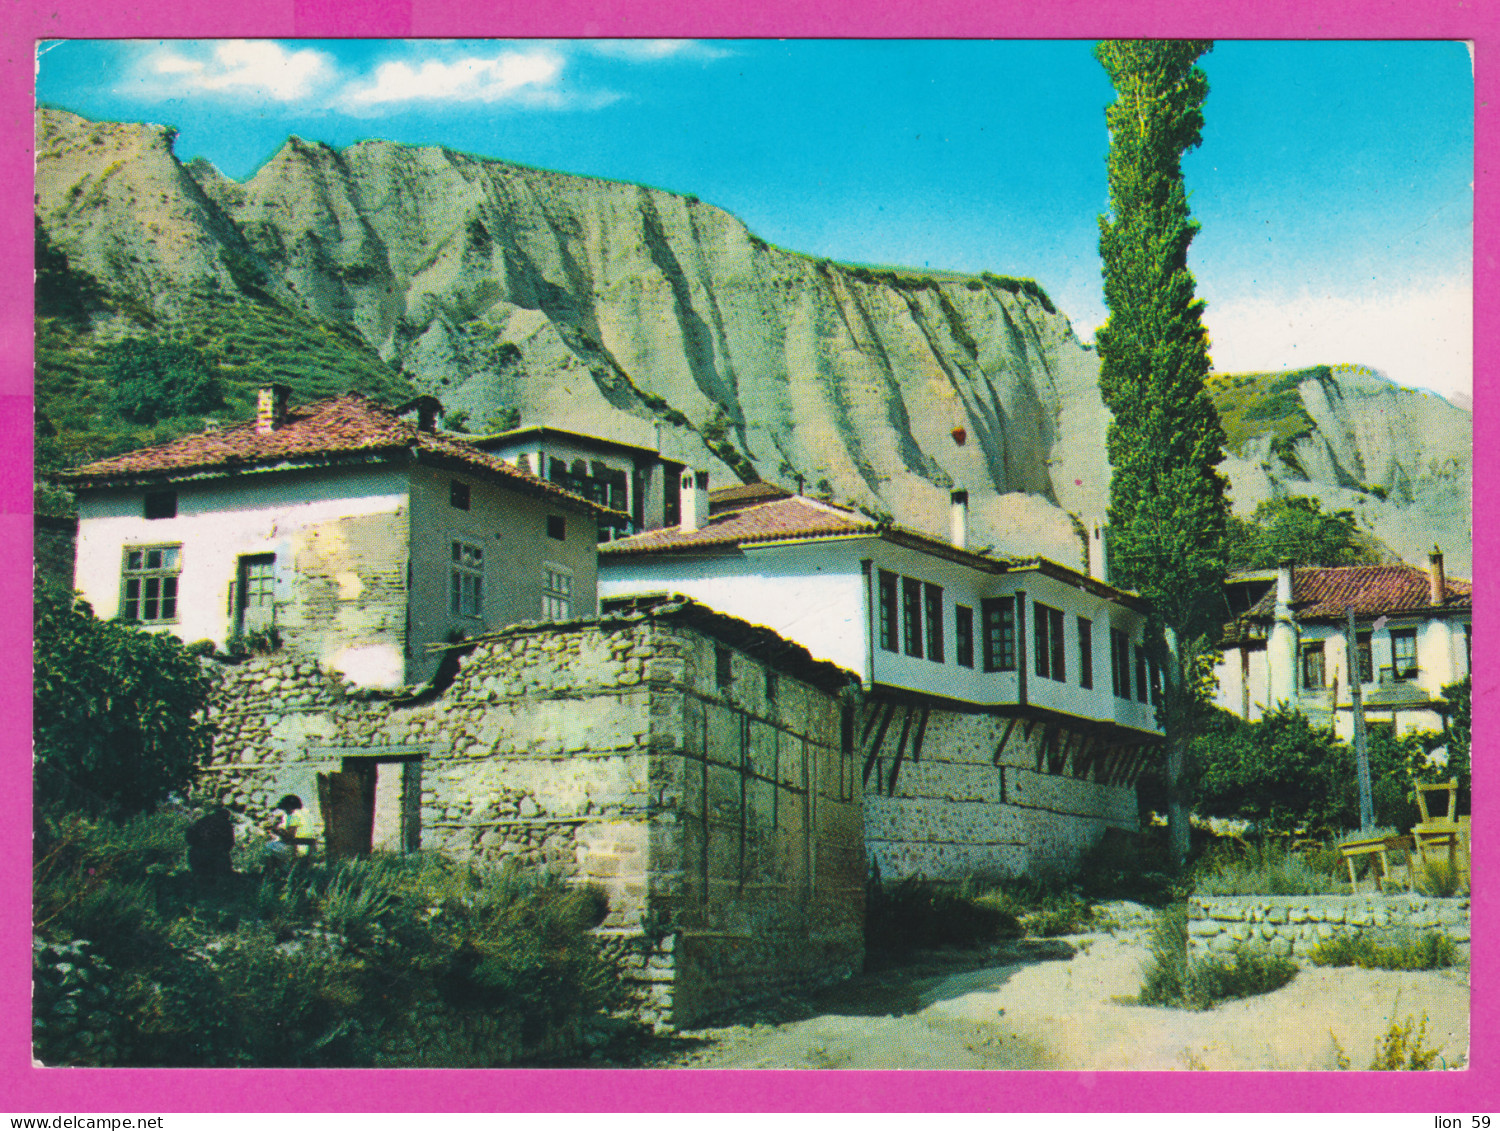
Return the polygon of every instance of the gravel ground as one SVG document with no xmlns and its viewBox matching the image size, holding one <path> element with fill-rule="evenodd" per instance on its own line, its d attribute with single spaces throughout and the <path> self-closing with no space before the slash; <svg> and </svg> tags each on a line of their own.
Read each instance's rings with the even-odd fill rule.
<svg viewBox="0 0 1500 1131">
<path fill-rule="evenodd" d="M 803 1001 L 782 1000 L 739 1015 L 722 1026 L 687 1032 L 657 1044 L 645 1062 L 654 1067 L 757 1068 L 1164 1070 L 1329 1070 L 1337 1067 L 1341 1049 L 1358 1069 L 1367 1067 L 1390 1023 L 1428 1015 L 1426 1045 L 1443 1049 L 1437 1067 L 1458 1068 L 1466 1064 L 1469 1006 L 1468 970 L 1401 972 L 1307 967 L 1279 991 L 1197 1012 L 1133 1005 L 1149 950 L 1143 929 L 1130 929 L 1047 940 L 1015 940 L 980 952 L 926 953 L 907 964 L 854 979 Z"/>
</svg>

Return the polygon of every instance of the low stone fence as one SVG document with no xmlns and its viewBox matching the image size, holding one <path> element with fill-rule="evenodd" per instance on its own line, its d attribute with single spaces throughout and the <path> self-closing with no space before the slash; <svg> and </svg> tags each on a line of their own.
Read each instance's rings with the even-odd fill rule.
<svg viewBox="0 0 1500 1131">
<path fill-rule="evenodd" d="M 1369 934 L 1379 943 L 1397 943 L 1435 930 L 1447 934 L 1468 956 L 1470 935 L 1469 898 L 1388 897 L 1368 895 L 1261 896 L 1257 895 L 1192 897 L 1188 902 L 1188 937 L 1190 958 L 1228 952 L 1241 943 L 1261 943 L 1275 954 L 1306 961 L 1308 952 L 1321 942 L 1342 935 Z"/>
</svg>

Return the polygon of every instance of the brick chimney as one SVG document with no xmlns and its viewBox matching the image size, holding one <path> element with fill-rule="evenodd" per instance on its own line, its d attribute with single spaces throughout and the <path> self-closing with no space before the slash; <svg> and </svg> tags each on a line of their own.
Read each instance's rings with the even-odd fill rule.
<svg viewBox="0 0 1500 1131">
<path fill-rule="evenodd" d="M 282 384 L 274 384 L 259 388 L 256 433 L 265 434 L 275 431 L 285 424 L 288 404 L 291 390 L 289 386 Z"/>
<path fill-rule="evenodd" d="M 1429 556 L 1429 572 L 1430 604 L 1435 607 L 1442 604 L 1446 596 L 1446 583 L 1444 565 L 1444 557 L 1439 547 L 1435 545 Z"/>
<path fill-rule="evenodd" d="M 956 490 L 951 493 L 950 526 L 950 541 L 953 546 L 960 549 L 967 549 L 968 511 L 968 490 Z"/>
<path fill-rule="evenodd" d="M 691 468 L 685 468 L 681 475 L 680 512 L 681 518 L 680 529 L 685 532 L 695 531 L 701 528 L 708 519 L 710 512 L 708 493 L 709 472 L 705 471 L 696 471 Z"/>
</svg>

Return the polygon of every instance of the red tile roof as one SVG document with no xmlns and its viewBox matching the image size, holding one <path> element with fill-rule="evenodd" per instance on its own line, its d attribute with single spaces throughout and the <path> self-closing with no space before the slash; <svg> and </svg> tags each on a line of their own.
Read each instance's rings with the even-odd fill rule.
<svg viewBox="0 0 1500 1131">
<path fill-rule="evenodd" d="M 792 492 L 774 484 L 763 482 L 755 482 L 714 489 L 709 492 L 710 513 L 714 514 L 739 509 L 777 499 L 783 499 L 791 496 Z"/>
<path fill-rule="evenodd" d="M 622 554 L 677 551 L 789 539 L 815 538 L 878 532 L 880 524 L 864 515 L 796 496 L 713 516 L 698 530 L 685 531 L 679 526 L 649 531 L 602 545 L 600 554 Z"/>
<path fill-rule="evenodd" d="M 881 523 L 861 513 L 801 496 L 794 496 L 712 515 L 703 527 L 686 533 L 678 526 L 649 531 L 599 546 L 601 558 L 726 548 L 747 544 L 868 534 L 991 573 L 1003 573 L 1035 570 L 1142 612 L 1148 608 L 1143 599 L 1044 558 L 1009 559 L 957 548 L 932 536 L 888 523 Z"/>
<path fill-rule="evenodd" d="M 525 493 L 550 498 L 599 513 L 616 513 L 523 471 L 459 438 L 421 430 L 416 422 L 401 419 L 395 411 L 353 392 L 287 410 L 285 422 L 272 431 L 261 433 L 253 421 L 144 448 L 61 472 L 58 479 L 76 488 L 102 487 L 276 467 L 316 466 L 346 457 L 391 458 L 403 452 L 429 463 L 455 465 Z"/>
<path fill-rule="evenodd" d="M 1293 608 L 1299 620 L 1342 619 L 1351 607 L 1358 618 L 1411 612 L 1458 611 L 1472 609 L 1472 583 L 1466 579 L 1450 577 L 1445 580 L 1444 599 L 1438 607 L 1431 601 L 1429 573 L 1412 565 L 1397 564 L 1336 567 L 1300 567 L 1295 569 L 1293 580 Z M 1272 619 L 1275 607 L 1275 584 L 1245 615 L 1253 619 Z"/>
</svg>

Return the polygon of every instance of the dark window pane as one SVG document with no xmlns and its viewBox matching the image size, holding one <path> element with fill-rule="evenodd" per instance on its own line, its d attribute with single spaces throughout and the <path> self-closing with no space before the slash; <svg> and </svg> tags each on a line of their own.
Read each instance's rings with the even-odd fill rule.
<svg viewBox="0 0 1500 1131">
<path fill-rule="evenodd" d="M 1079 617 L 1078 622 L 1078 635 L 1080 670 L 1080 685 L 1086 689 L 1092 689 L 1092 629 L 1091 622 L 1087 619 Z"/>
<path fill-rule="evenodd" d="M 922 631 L 922 582 L 909 578 L 902 578 L 903 629 L 903 642 L 905 654 L 919 659 L 923 654 Z"/>
<path fill-rule="evenodd" d="M 956 662 L 961 666 L 973 668 L 973 611 L 970 607 L 955 605 L 955 644 Z"/>
<path fill-rule="evenodd" d="M 944 662 L 944 638 L 943 591 L 941 587 L 931 584 L 925 584 L 926 639 L 928 659 L 940 663 Z"/>
<path fill-rule="evenodd" d="M 1051 654 L 1050 643 L 1050 624 L 1047 607 L 1040 604 L 1033 604 L 1033 637 L 1034 653 L 1033 662 L 1035 674 L 1041 677 L 1049 676 Z"/>
<path fill-rule="evenodd" d="M 566 539 L 566 527 L 565 516 L 557 515 L 548 515 L 547 520 L 547 533 L 550 538 L 561 541 Z"/>
<path fill-rule="evenodd" d="M 893 652 L 898 651 L 896 618 L 897 590 L 897 577 L 892 573 L 880 570 L 879 583 L 880 642 L 883 650 Z"/>
</svg>

